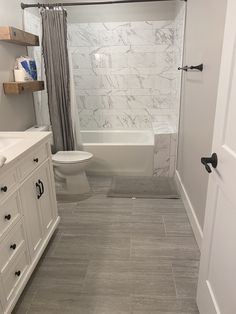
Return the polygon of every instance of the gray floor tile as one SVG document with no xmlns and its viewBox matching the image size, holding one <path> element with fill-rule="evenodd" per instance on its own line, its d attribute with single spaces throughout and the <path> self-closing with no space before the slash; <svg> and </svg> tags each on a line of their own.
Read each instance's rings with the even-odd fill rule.
<svg viewBox="0 0 236 314">
<path fill-rule="evenodd" d="M 132 294 L 134 295 L 149 296 L 156 296 L 154 297 L 160 296 L 164 297 L 167 296 L 171 296 L 175 297 L 176 295 L 175 285 L 172 274 L 152 274 L 150 275 L 144 274 L 138 273 L 140 274 L 135 274 L 133 281 L 133 289 Z"/>
<path fill-rule="evenodd" d="M 21 296 L 12 313 L 13 314 L 24 314 L 28 313 L 29 310 L 34 298 L 35 298 L 36 292 L 36 288 L 31 286 L 32 280 L 30 279 Z"/>
<path fill-rule="evenodd" d="M 171 215 L 163 215 L 163 219 L 165 227 L 166 233 L 166 235 L 179 236 L 194 236 L 193 233 L 189 220 L 186 214 L 173 214 Z"/>
<path fill-rule="evenodd" d="M 184 277 L 175 277 L 176 292 L 178 297 L 189 297 L 193 298 L 196 296 L 197 290 L 197 278 L 190 277 L 186 277 L 186 276 Z"/>
<path fill-rule="evenodd" d="M 62 234 L 61 240 L 56 247 L 54 251 L 52 256 L 59 257 L 70 256 L 71 259 L 78 259 L 82 260 L 95 259 L 114 259 L 121 258 L 125 259 L 129 258 L 130 254 L 130 238 L 122 235 L 116 236 L 98 236 L 94 235 L 92 236 L 68 235 Z"/>
<path fill-rule="evenodd" d="M 133 284 L 133 279 L 131 273 L 121 273 L 115 272 L 109 273 L 101 271 L 97 273 L 93 272 L 88 272 L 84 282 L 83 294 L 91 295 L 116 296 L 129 296 L 132 290 Z"/>
<path fill-rule="evenodd" d="M 186 277 L 192 277 L 196 278 L 198 277 L 199 265 L 200 263 L 198 259 L 196 260 L 173 260 L 172 263 L 172 267 L 174 276 L 179 277 L 177 276 Z"/>
<path fill-rule="evenodd" d="M 70 258 L 69 262 L 66 258 L 46 258 L 42 261 L 41 261 L 33 275 L 33 279 L 32 286 L 44 287 L 60 285 L 76 285 L 76 286 L 80 285 L 82 290 L 83 282 L 87 271 L 88 265 L 88 261 L 81 261 L 72 263 Z"/>
<path fill-rule="evenodd" d="M 57 313 L 64 314 L 96 314 L 131 314 L 130 310 L 131 306 L 130 297 L 110 296 L 91 296 L 83 295 L 81 296 L 77 296 L 75 301 L 73 297 L 67 301 L 69 302 L 62 301 L 52 302 L 48 301 L 46 304 L 38 302 L 34 303 L 31 307 L 30 314 L 59 314 Z"/>
<path fill-rule="evenodd" d="M 16 307 L 13 313 L 48 314 L 60 313 L 73 314 L 194 314 L 198 313 L 195 298 L 200 254 L 189 223 L 183 204 L 181 200 L 140 199 L 122 198 L 110 198 L 106 196 L 111 183 L 111 177 L 94 177 L 89 178 L 93 192 L 91 196 L 87 196 L 78 200 L 67 200 L 59 203 L 59 210 L 61 221 L 58 230 L 53 237 Z"/>
<path fill-rule="evenodd" d="M 131 228 L 131 240 L 136 240 L 141 239 L 143 240 L 148 238 L 152 238 L 161 237 L 165 236 L 165 228 L 163 223 L 146 223 L 141 222 L 137 223 L 132 223 Z"/>
<path fill-rule="evenodd" d="M 130 218 L 131 222 L 134 223 L 163 223 L 163 218 L 161 214 L 157 213 L 151 213 L 147 214 L 146 212 L 144 213 L 136 213 L 136 212 L 134 209 Z"/>
<path fill-rule="evenodd" d="M 175 259 L 198 259 L 200 255 L 195 239 L 192 237 L 162 237 L 158 238 L 153 238 L 138 240 L 131 240 L 131 256 L 137 257 L 148 256 L 151 258 L 154 257 L 167 257 Z"/>
<path fill-rule="evenodd" d="M 88 273 L 114 273 L 131 274 L 133 279 L 140 274 L 144 275 L 167 274 L 172 274 L 172 268 L 171 263 L 165 260 L 153 261 L 147 258 L 147 259 L 142 261 L 133 259 L 119 260 L 101 260 L 99 261 L 95 260 L 91 260 L 88 267 Z"/>
<path fill-rule="evenodd" d="M 196 303 L 194 299 L 188 298 L 181 298 L 183 299 L 172 297 L 153 297 L 137 296 L 133 296 L 132 299 L 132 313 L 135 314 L 145 314 L 143 313 L 150 314 L 148 313 L 155 314 L 171 314 L 181 313 L 183 314 L 198 313 L 198 311 Z"/>
<path fill-rule="evenodd" d="M 131 224 L 129 223 L 122 223 L 118 222 L 112 223 L 96 223 L 98 224 L 90 223 L 84 223 L 76 222 L 75 220 L 70 223 L 62 221 L 62 222 L 59 226 L 59 230 L 65 235 L 80 235 L 95 236 L 93 235 L 100 236 L 115 236 L 119 237 L 120 236 L 125 237 L 123 236 L 129 237 L 131 233 Z"/>
</svg>

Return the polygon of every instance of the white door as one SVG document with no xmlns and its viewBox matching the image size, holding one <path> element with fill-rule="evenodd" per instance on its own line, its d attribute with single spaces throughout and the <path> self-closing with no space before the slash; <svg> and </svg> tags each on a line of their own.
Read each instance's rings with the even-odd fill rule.
<svg viewBox="0 0 236 314">
<path fill-rule="evenodd" d="M 39 196 L 39 187 L 34 177 L 30 177 L 23 185 L 20 189 L 21 199 L 23 207 L 24 214 L 24 218 L 26 222 L 27 233 L 29 244 L 30 254 L 33 259 L 41 247 L 43 238 L 43 234 L 42 229 L 40 213 Z"/>
<path fill-rule="evenodd" d="M 225 31 L 219 85 L 213 143 L 213 152 L 216 152 L 218 156 L 218 165 L 216 169 L 212 169 L 209 180 L 203 243 L 198 286 L 197 301 L 199 309 L 201 314 L 235 314 L 236 312 L 236 0 L 228 0 Z"/>
<path fill-rule="evenodd" d="M 47 163 L 40 167 L 40 168 L 35 175 L 36 180 L 40 186 L 41 190 L 41 195 L 39 200 L 40 202 L 40 210 L 42 222 L 43 232 L 44 236 L 50 231 L 52 224 L 55 220 L 55 205 L 54 207 L 55 202 L 53 200 L 53 192 L 51 188 L 52 184 L 55 182 L 51 182 L 50 169 L 48 161 Z"/>
</svg>

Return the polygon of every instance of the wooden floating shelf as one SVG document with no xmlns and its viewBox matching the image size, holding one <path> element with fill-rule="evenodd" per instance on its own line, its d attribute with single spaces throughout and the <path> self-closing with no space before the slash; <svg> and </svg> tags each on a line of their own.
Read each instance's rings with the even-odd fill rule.
<svg viewBox="0 0 236 314">
<path fill-rule="evenodd" d="M 0 27 L 0 41 L 4 41 L 20 45 L 27 46 L 39 46 L 39 37 L 35 35 L 16 28 L 14 27 L 8 26 L 2 27 Z"/>
<path fill-rule="evenodd" d="M 3 83 L 4 93 L 7 95 L 18 95 L 24 93 L 34 92 L 44 90 L 44 81 L 29 81 L 25 82 L 9 82 Z"/>
</svg>

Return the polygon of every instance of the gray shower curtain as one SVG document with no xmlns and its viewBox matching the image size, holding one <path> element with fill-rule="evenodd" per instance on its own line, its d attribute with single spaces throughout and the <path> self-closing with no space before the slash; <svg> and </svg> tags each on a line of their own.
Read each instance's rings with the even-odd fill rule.
<svg viewBox="0 0 236 314">
<path fill-rule="evenodd" d="M 42 47 L 45 66 L 46 79 L 47 83 L 48 101 L 51 122 L 54 139 L 54 151 L 67 150 L 74 150 L 74 143 L 70 105 L 70 96 L 69 65 L 67 45 L 67 14 L 65 10 L 60 8 L 54 8 L 52 9 L 45 9 L 41 11 L 42 23 Z"/>
</svg>

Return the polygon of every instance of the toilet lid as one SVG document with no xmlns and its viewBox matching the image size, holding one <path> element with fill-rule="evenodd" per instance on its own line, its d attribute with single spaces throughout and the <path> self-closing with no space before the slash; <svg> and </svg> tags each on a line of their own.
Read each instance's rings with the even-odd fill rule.
<svg viewBox="0 0 236 314">
<path fill-rule="evenodd" d="M 75 163 L 82 162 L 86 160 L 90 159 L 94 156 L 91 153 L 83 151 L 59 151 L 51 157 L 54 162 L 61 163 Z"/>
</svg>

